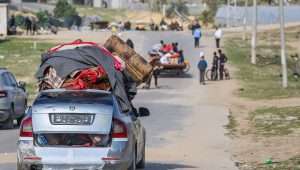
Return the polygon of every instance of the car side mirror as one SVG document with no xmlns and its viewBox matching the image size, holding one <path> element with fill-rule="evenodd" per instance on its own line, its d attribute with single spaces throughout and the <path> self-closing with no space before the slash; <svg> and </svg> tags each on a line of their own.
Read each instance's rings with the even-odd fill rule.
<svg viewBox="0 0 300 170">
<path fill-rule="evenodd" d="M 146 117 L 150 116 L 150 112 L 149 109 L 142 107 L 140 109 L 139 107 L 139 112 L 138 112 L 140 117 Z"/>
<path fill-rule="evenodd" d="M 26 90 L 26 83 L 22 81 L 19 81 L 18 86 L 20 88 L 24 90 L 25 92 Z"/>
</svg>

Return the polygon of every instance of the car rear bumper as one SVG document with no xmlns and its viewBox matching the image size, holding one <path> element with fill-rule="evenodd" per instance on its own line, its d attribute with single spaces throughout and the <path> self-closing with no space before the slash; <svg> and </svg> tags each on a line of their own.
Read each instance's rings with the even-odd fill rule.
<svg viewBox="0 0 300 170">
<path fill-rule="evenodd" d="M 120 170 L 127 169 L 128 167 L 128 163 L 123 161 L 113 161 L 115 162 L 106 163 L 103 165 L 44 165 L 37 163 L 25 163 L 21 165 L 17 165 L 19 166 L 21 170 L 29 170 L 33 169 L 38 170 L 54 170 L 52 169 L 59 170 L 71 170 L 78 169 L 97 170 Z"/>
<path fill-rule="evenodd" d="M 90 148 L 83 148 L 82 155 L 89 158 L 85 161 L 83 156 L 81 159 L 76 159 L 76 157 L 67 157 L 74 153 L 79 149 L 74 148 L 74 150 L 62 160 L 56 156 L 50 154 L 53 154 L 53 150 L 46 151 L 45 148 L 34 147 L 32 139 L 28 140 L 24 140 L 20 139 L 18 143 L 18 167 L 23 170 L 29 170 L 33 169 L 40 170 L 38 169 L 49 170 L 72 170 L 76 169 L 99 170 L 120 170 L 127 169 L 131 161 L 129 157 L 131 148 L 128 148 L 128 144 L 127 141 L 119 142 L 113 142 L 112 146 L 106 149 L 108 151 L 100 151 L 95 155 L 88 151 L 86 151 Z M 38 160 L 26 159 L 25 157 L 39 158 Z M 46 154 L 40 154 L 42 153 L 40 149 L 44 150 Z M 58 150 L 60 148 L 53 148 L 54 150 Z M 112 158 L 119 158 L 117 159 L 110 159 Z"/>
</svg>

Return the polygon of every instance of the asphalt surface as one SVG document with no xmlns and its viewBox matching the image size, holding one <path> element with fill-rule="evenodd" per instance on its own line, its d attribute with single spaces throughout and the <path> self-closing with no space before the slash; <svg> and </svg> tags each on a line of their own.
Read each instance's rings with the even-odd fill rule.
<svg viewBox="0 0 300 170">
<path fill-rule="evenodd" d="M 187 121 L 190 121 L 192 114 L 196 111 L 200 110 L 200 106 L 195 106 L 195 102 L 189 102 L 193 97 L 184 95 L 185 91 L 196 97 L 202 95 L 201 101 L 206 101 L 207 96 L 197 92 L 199 88 L 193 93 L 198 76 L 196 65 L 200 51 L 206 51 L 210 44 L 201 43 L 201 49 L 194 49 L 191 34 L 189 33 L 169 32 L 155 33 L 150 32 L 140 33 L 131 32 L 123 35 L 123 38 L 130 37 L 135 43 L 136 50 L 140 53 L 146 56 L 147 51 L 151 48 L 152 45 L 158 43 L 162 39 L 168 42 L 178 42 L 180 47 L 185 50 L 185 56 L 190 61 L 192 68 L 188 74 L 179 77 L 175 75 L 163 75 L 159 80 L 159 90 L 153 87 L 149 90 L 139 89 L 139 93 L 135 100 L 135 105 L 139 107 L 143 106 L 149 108 L 151 112 L 151 116 L 146 118 L 141 118 L 142 122 L 146 129 L 147 133 L 147 150 L 163 148 L 176 143 L 173 139 L 168 138 L 168 133 L 175 132 L 177 138 L 185 138 L 185 135 L 190 134 L 186 132 L 186 126 L 193 126 L 198 123 L 192 122 L 187 125 Z M 203 154 L 199 154 L 199 161 L 187 165 L 185 160 L 173 160 L 167 159 L 166 161 L 160 158 L 148 160 L 146 170 L 201 169 L 208 170 L 235 169 L 233 163 L 230 159 L 230 154 L 226 153 L 228 140 L 224 135 L 225 131 L 223 127 L 227 121 L 228 110 L 222 106 L 210 103 L 204 105 L 201 109 L 204 109 L 206 113 L 210 114 L 206 120 L 199 120 L 202 128 L 193 133 L 197 136 L 202 133 L 208 135 L 205 139 L 199 140 L 199 148 L 206 147 L 201 150 Z M 16 150 L 16 145 L 18 134 L 18 130 L 0 130 L 0 155 L 11 154 L 15 154 Z M 0 162 L 0 170 L 15 170 L 15 164 L 13 160 Z M 221 113 L 216 115 L 212 113 Z"/>
</svg>

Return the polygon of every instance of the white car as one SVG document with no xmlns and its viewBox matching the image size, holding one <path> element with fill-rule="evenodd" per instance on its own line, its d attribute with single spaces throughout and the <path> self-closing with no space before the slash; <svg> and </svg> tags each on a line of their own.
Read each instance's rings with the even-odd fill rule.
<svg viewBox="0 0 300 170">
<path fill-rule="evenodd" d="M 68 90 L 58 89 L 56 90 L 49 90 L 41 92 L 33 103 L 32 107 L 28 109 L 28 115 L 23 120 L 21 124 L 17 155 L 17 166 L 18 170 L 44 169 L 49 170 L 104 170 L 108 169 L 119 170 L 134 170 L 137 168 L 144 168 L 145 164 L 145 141 L 146 137 L 145 130 L 137 116 L 127 113 L 122 113 L 114 96 L 110 92 L 95 90 Z M 140 116 L 148 116 L 150 112 L 146 109 L 140 109 Z"/>
</svg>

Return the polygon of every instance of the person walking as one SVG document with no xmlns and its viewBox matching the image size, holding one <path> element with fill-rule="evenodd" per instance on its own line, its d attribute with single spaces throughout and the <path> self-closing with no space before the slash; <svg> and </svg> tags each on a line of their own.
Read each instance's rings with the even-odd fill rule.
<svg viewBox="0 0 300 170">
<path fill-rule="evenodd" d="M 200 74 L 200 84 L 206 85 L 205 84 L 205 73 L 208 65 L 206 59 L 205 61 L 205 56 L 203 52 L 201 52 L 200 55 L 200 61 L 198 63 L 198 67 Z"/>
<path fill-rule="evenodd" d="M 194 31 L 199 28 L 201 29 L 201 25 L 200 25 L 198 20 L 194 20 L 192 26 L 191 25 L 192 34 L 194 34 Z"/>
<path fill-rule="evenodd" d="M 223 80 L 224 76 L 224 72 L 225 64 L 228 60 L 227 56 L 223 53 L 221 49 L 218 50 L 219 56 L 219 61 L 220 65 L 219 72 L 220 76 L 220 80 Z"/>
<path fill-rule="evenodd" d="M 194 44 L 195 48 L 199 48 L 200 46 L 200 40 L 201 36 L 202 32 L 201 34 L 201 30 L 202 29 L 199 28 L 195 29 L 193 34 L 194 38 Z"/>
<path fill-rule="evenodd" d="M 26 34 L 27 35 L 31 34 L 32 32 L 32 22 L 30 18 L 28 17 L 26 17 L 25 20 Z"/>
<path fill-rule="evenodd" d="M 213 58 L 212 67 L 212 71 L 211 80 L 216 80 L 214 81 L 218 80 L 218 74 L 219 62 L 219 58 L 216 51 L 215 53 L 214 51 Z"/>
<path fill-rule="evenodd" d="M 216 42 L 216 46 L 219 50 L 220 47 L 220 44 L 222 36 L 223 36 L 223 32 L 220 28 L 216 27 L 216 30 L 214 34 Z"/>
<path fill-rule="evenodd" d="M 153 71 L 151 75 L 146 82 L 145 86 L 142 88 L 149 89 L 151 88 L 152 76 L 154 79 L 154 84 L 156 88 L 159 88 L 158 83 L 158 77 L 160 73 L 160 68 L 158 66 L 154 66 Z"/>
</svg>

